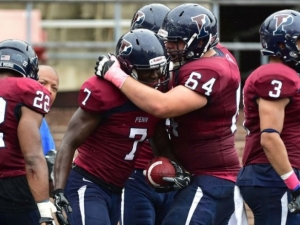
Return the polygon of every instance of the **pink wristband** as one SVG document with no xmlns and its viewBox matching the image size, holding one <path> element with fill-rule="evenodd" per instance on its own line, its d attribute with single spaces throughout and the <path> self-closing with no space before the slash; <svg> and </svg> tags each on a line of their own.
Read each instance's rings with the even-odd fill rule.
<svg viewBox="0 0 300 225">
<path fill-rule="evenodd" d="M 286 185 L 289 188 L 287 189 L 294 190 L 298 185 L 299 187 L 299 181 L 295 173 L 293 172 L 288 178 L 284 179 L 284 181 Z"/>
<path fill-rule="evenodd" d="M 123 70 L 116 66 L 112 66 L 106 73 L 104 77 L 107 80 L 111 82 L 120 89 L 125 81 L 129 76 Z"/>
<path fill-rule="evenodd" d="M 120 68 L 120 65 L 117 59 L 114 55 L 108 55 L 110 56 L 110 60 L 114 61 L 114 62 L 110 68 L 105 74 L 104 79 L 108 80 L 109 81 L 114 84 L 114 85 L 120 89 L 125 81 L 129 76 Z"/>
</svg>

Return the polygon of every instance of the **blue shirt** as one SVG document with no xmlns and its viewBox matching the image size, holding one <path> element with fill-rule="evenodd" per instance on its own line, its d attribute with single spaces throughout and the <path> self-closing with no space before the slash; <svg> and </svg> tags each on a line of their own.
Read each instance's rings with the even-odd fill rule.
<svg viewBox="0 0 300 225">
<path fill-rule="evenodd" d="M 44 155 L 47 155 L 50 150 L 54 150 L 56 149 L 54 140 L 51 133 L 48 125 L 45 119 L 46 118 L 43 118 L 42 123 L 40 129 L 41 140 L 43 149 Z"/>
</svg>

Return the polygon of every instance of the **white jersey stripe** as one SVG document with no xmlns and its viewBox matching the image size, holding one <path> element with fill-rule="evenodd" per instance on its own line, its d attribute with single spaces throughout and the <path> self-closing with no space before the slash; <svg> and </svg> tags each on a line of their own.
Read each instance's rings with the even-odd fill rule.
<svg viewBox="0 0 300 225">
<path fill-rule="evenodd" d="M 203 196 L 203 192 L 201 188 L 199 187 L 198 187 L 191 205 L 188 215 L 185 225 L 189 225 L 193 215 L 196 209 L 196 208 L 201 200 Z"/>
<path fill-rule="evenodd" d="M 84 201 L 84 197 L 86 189 L 87 186 L 85 185 L 81 187 L 78 191 L 79 201 L 79 205 L 82 222 L 82 225 L 85 225 L 85 212 Z"/>
</svg>

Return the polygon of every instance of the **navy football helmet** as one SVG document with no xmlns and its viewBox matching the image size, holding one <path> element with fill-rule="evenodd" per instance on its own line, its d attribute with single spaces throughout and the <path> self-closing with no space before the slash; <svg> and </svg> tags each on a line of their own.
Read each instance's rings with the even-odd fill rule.
<svg viewBox="0 0 300 225">
<path fill-rule="evenodd" d="M 12 70 L 18 73 L 22 76 L 27 77 L 38 80 L 38 58 L 33 48 L 27 43 L 21 40 L 13 39 L 8 39 L 0 42 L 0 69 L 5 69 Z"/>
<path fill-rule="evenodd" d="M 262 47 L 261 54 L 269 56 L 275 56 L 279 57 L 282 61 L 290 67 L 294 69 L 298 72 L 300 72 L 300 50 L 297 45 L 297 41 L 300 37 L 300 13 L 296 11 L 292 10 L 281 10 L 270 15 L 262 24 L 259 31 L 260 35 L 260 40 Z"/>
<path fill-rule="evenodd" d="M 138 70 L 158 70 L 160 76 L 158 82 L 153 84 L 145 83 L 156 88 L 165 85 L 168 81 L 167 65 L 168 65 L 167 53 L 165 49 L 164 44 L 157 34 L 147 29 L 135 29 L 137 30 L 132 30 L 124 34 L 118 41 L 116 47 L 116 55 L 122 69 L 125 72 L 131 76 L 135 79 L 140 81 L 138 75 Z"/>
<path fill-rule="evenodd" d="M 144 6 L 137 11 L 132 18 L 131 27 L 132 30 L 141 28 L 148 29 L 156 33 L 157 33 L 161 26 L 166 15 L 170 10 L 168 7 L 162 4 L 158 3 L 153 3 L 155 4 L 149 4 Z"/>
<path fill-rule="evenodd" d="M 166 16 L 164 20 L 161 28 L 158 33 L 163 39 L 169 42 L 177 42 L 181 40 L 185 43 L 185 47 L 182 51 L 176 50 L 172 50 L 168 51 L 171 56 L 177 55 L 179 61 L 188 61 L 194 59 L 200 58 L 206 52 L 211 48 L 217 45 L 218 41 L 217 34 L 217 20 L 211 11 L 201 5 L 189 3 L 180 5 L 170 10 L 170 11 Z"/>
</svg>

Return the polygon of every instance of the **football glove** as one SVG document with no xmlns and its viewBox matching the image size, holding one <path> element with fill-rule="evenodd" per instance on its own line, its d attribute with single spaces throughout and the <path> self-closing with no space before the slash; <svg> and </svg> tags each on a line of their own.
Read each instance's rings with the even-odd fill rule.
<svg viewBox="0 0 300 225">
<path fill-rule="evenodd" d="M 96 62 L 95 73 L 96 76 L 104 78 L 105 74 L 110 68 L 114 63 L 115 61 L 110 60 L 110 56 L 112 55 L 108 54 L 109 57 L 107 57 L 103 55 L 102 55 L 98 57 L 98 61 Z"/>
<path fill-rule="evenodd" d="M 120 64 L 117 59 L 114 55 L 108 54 L 108 58 L 104 56 L 100 56 L 96 64 L 95 71 L 96 76 L 99 76 L 112 83 L 117 87 L 121 89 L 121 88 L 128 76 L 121 68 Z"/>
<path fill-rule="evenodd" d="M 63 189 L 57 189 L 53 191 L 53 194 L 54 204 L 57 210 L 56 212 L 56 216 L 58 221 L 60 225 L 68 225 L 70 224 L 68 220 L 63 213 L 64 213 L 64 210 L 67 213 L 71 213 L 72 211 L 72 209 L 67 199 L 64 195 Z"/>
<path fill-rule="evenodd" d="M 176 162 L 172 161 L 171 162 L 174 167 L 176 171 L 176 173 L 175 177 L 163 177 L 163 181 L 164 180 L 168 182 L 173 183 L 173 186 L 174 190 L 178 190 L 184 188 L 189 185 L 190 181 L 191 181 L 191 177 L 190 173 L 184 171 Z"/>
<path fill-rule="evenodd" d="M 175 177 L 163 177 L 162 179 L 170 183 L 170 186 L 159 186 L 154 188 L 155 191 L 159 193 L 165 193 L 178 190 L 186 187 L 190 184 L 191 178 L 191 174 L 183 170 L 181 166 L 179 166 L 176 162 L 172 161 L 171 162 L 175 169 L 176 173 Z"/>
<path fill-rule="evenodd" d="M 289 211 L 294 214 L 300 213 L 300 186 L 299 186 L 293 190 L 290 191 L 292 197 L 292 201 L 288 204 Z"/>
</svg>

